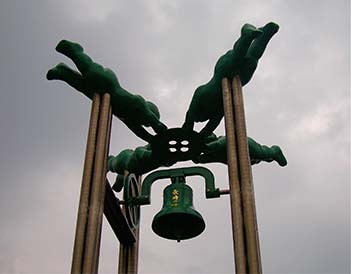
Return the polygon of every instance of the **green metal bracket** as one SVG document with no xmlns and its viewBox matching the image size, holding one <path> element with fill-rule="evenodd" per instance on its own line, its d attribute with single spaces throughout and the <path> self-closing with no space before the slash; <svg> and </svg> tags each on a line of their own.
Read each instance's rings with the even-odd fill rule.
<svg viewBox="0 0 351 274">
<path fill-rule="evenodd" d="M 214 177 L 211 171 L 204 167 L 190 167 L 186 168 L 182 168 L 163 170 L 156 171 L 150 174 L 143 180 L 141 194 L 139 197 L 131 198 L 126 201 L 128 203 L 140 205 L 146 205 L 151 203 L 150 194 L 151 196 L 151 187 L 154 182 L 161 179 L 170 178 L 172 183 L 181 182 L 185 183 L 185 177 L 194 176 L 202 176 L 205 180 L 205 195 L 207 199 L 220 197 L 221 194 L 219 189 L 215 187 Z"/>
</svg>

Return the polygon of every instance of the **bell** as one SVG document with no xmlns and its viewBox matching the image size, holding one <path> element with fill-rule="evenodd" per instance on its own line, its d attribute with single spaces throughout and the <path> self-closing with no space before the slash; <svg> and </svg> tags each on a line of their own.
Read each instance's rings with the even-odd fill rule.
<svg viewBox="0 0 351 274">
<path fill-rule="evenodd" d="M 181 240 L 189 239 L 197 236 L 201 234 L 205 228 L 205 223 L 200 213 L 194 209 L 192 200 L 193 196 L 192 189 L 184 183 L 180 183 L 176 182 L 166 187 L 163 194 L 164 198 L 163 207 L 155 216 L 152 223 L 152 228 L 155 233 L 161 237 L 168 239 L 180 241 Z"/>
</svg>

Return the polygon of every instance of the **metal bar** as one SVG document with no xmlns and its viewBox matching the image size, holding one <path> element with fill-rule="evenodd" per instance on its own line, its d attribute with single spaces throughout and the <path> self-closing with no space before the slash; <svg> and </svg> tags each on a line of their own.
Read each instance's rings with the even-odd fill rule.
<svg viewBox="0 0 351 274">
<path fill-rule="evenodd" d="M 98 131 L 97 141 L 96 145 L 92 184 L 90 204 L 87 228 L 85 247 L 85 252 L 83 262 L 83 273 L 93 273 L 94 269 L 94 263 L 96 255 L 96 242 L 99 239 L 98 235 L 99 231 L 98 225 L 101 224 L 102 212 L 100 211 L 101 205 L 104 201 L 104 196 L 100 193 L 104 191 L 105 187 L 104 161 L 105 155 L 106 135 L 108 131 L 108 119 L 110 104 L 110 94 L 104 93 L 102 100 L 102 104 L 100 109 Z"/>
<path fill-rule="evenodd" d="M 223 189 L 219 191 L 220 196 L 221 195 L 225 195 L 230 194 L 230 189 Z"/>
<path fill-rule="evenodd" d="M 127 254 L 127 250 L 124 245 L 120 244 L 119 253 L 118 273 L 119 274 L 126 274 L 127 260 L 128 256 Z"/>
<path fill-rule="evenodd" d="M 128 245 L 126 245 L 121 243 L 120 246 L 119 257 L 118 274 L 137 274 L 138 270 L 138 262 L 139 242 L 139 227 L 135 229 L 133 229 L 134 236 L 135 234 L 136 241 L 135 243 Z M 140 189 L 141 181 L 141 175 L 138 179 L 138 184 Z M 125 213 L 125 204 L 122 208 Z M 125 176 L 129 175 L 125 172 Z"/>
<path fill-rule="evenodd" d="M 103 178 L 106 178 L 107 170 L 107 161 L 109 152 L 110 138 L 111 131 L 112 117 L 112 107 L 110 106 L 108 112 L 109 110 L 108 116 L 107 129 L 104 152 L 104 159 L 103 174 Z M 102 225 L 103 218 L 101 217 L 99 220 L 99 224 L 97 225 L 98 233 L 98 240 L 96 241 L 95 252 L 94 258 L 95 258 L 94 264 L 93 268 L 95 273 L 98 273 L 99 260 L 100 248 Z M 99 216 L 103 215 L 104 208 L 105 192 L 106 187 L 102 187 L 101 195 L 100 196 L 100 200 L 103 201 L 99 203 Z"/>
<path fill-rule="evenodd" d="M 227 153 L 228 169 L 230 193 L 231 214 L 232 220 L 233 243 L 234 247 L 235 267 L 236 273 L 247 273 L 246 254 L 244 237 L 244 233 L 242 209 L 240 187 L 238 169 L 238 163 L 236 149 L 236 143 L 232 99 L 229 80 L 225 78 L 222 81 L 223 105 L 224 109 L 225 127 L 227 142 Z"/>
<path fill-rule="evenodd" d="M 132 231 L 129 227 L 127 220 L 119 204 L 119 200 L 115 196 L 111 188 L 110 184 L 106 181 L 105 199 L 104 212 L 105 216 L 109 223 L 116 236 L 121 244 L 128 245 L 132 244 L 136 241 L 136 237 Z"/>
<path fill-rule="evenodd" d="M 248 264 L 248 273 L 262 273 L 262 269 L 260 252 L 257 222 L 255 204 L 254 189 L 253 184 L 251 167 L 248 148 L 246 126 L 244 106 L 242 88 L 240 79 L 237 75 L 233 80 L 232 85 L 235 125 L 238 151 L 239 161 L 239 172 L 240 176 L 241 190 L 244 218 L 244 223 L 246 243 Z"/>
<path fill-rule="evenodd" d="M 81 190 L 79 203 L 77 220 L 75 238 L 72 260 L 71 273 L 77 274 L 82 272 L 82 261 L 84 254 L 84 247 L 86 232 L 86 226 L 88 213 L 89 199 L 90 193 L 92 172 L 94 161 L 96 138 L 98 121 L 100 102 L 100 94 L 95 94 L 93 99 L 90 119 L 86 150 L 83 173 L 82 180 Z"/>
</svg>

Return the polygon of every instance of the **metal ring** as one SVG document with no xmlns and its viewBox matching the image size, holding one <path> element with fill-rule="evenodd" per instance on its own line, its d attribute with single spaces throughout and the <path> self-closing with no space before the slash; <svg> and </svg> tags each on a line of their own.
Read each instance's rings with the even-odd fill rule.
<svg viewBox="0 0 351 274">
<path fill-rule="evenodd" d="M 139 225 L 140 219 L 140 205 L 134 205 L 130 202 L 132 198 L 137 198 L 140 194 L 140 190 L 137 178 L 134 174 L 128 174 L 130 175 L 126 176 L 124 185 L 123 198 L 126 204 L 125 207 L 126 214 L 127 220 L 129 225 L 132 229 L 137 227 Z"/>
</svg>

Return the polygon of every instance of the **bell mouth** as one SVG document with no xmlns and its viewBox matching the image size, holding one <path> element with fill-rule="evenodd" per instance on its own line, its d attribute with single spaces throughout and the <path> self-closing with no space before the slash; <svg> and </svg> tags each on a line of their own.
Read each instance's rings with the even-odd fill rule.
<svg viewBox="0 0 351 274">
<path fill-rule="evenodd" d="M 205 223 L 200 214 L 194 210 L 190 213 L 184 212 L 184 210 L 180 212 L 174 212 L 166 214 L 162 216 L 158 216 L 159 214 L 155 216 L 152 224 L 152 228 L 155 233 L 161 237 L 172 240 L 177 240 L 177 241 L 189 239 L 193 238 L 199 235 L 204 231 L 205 227 Z"/>
</svg>

